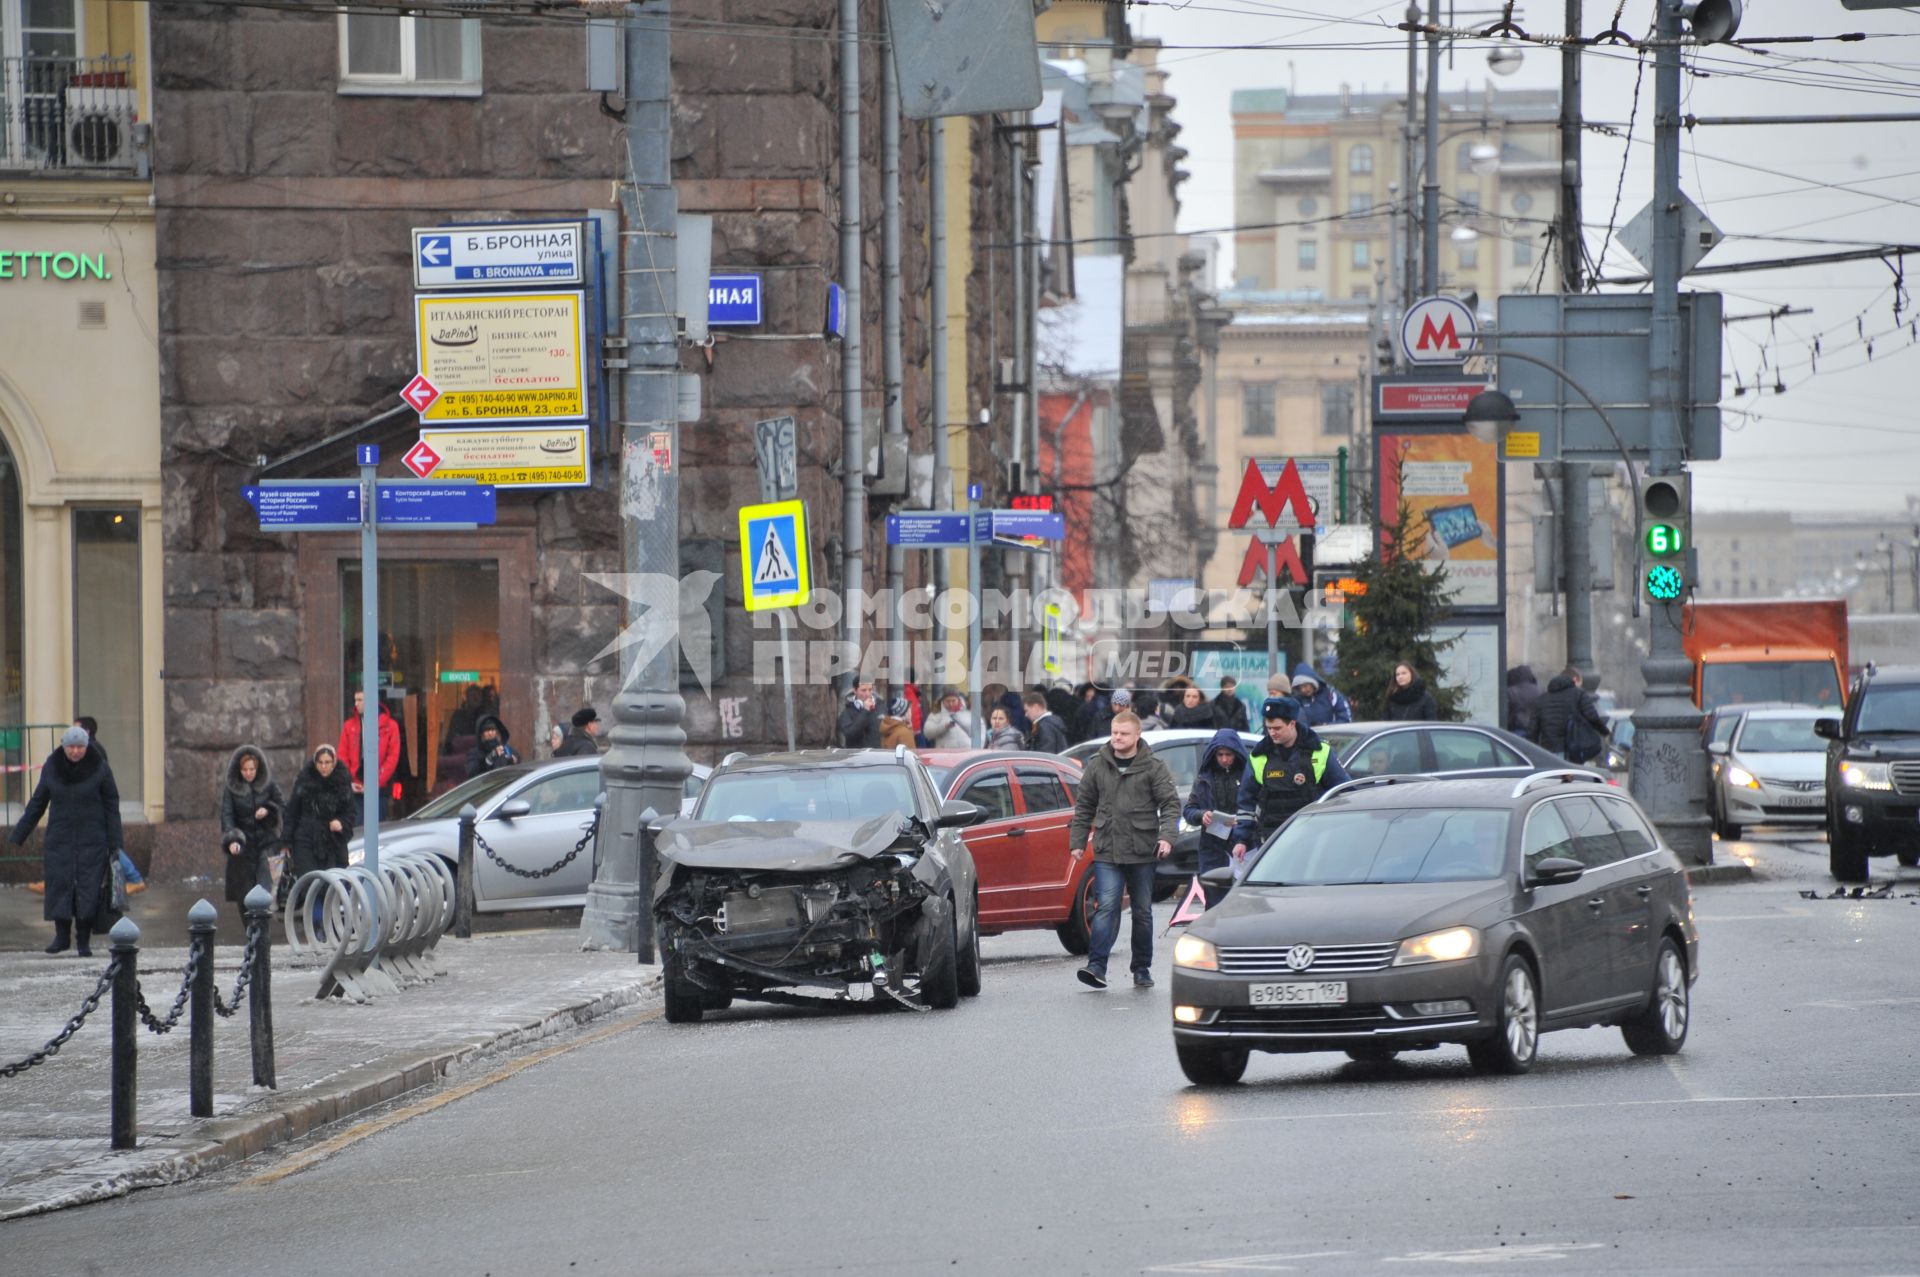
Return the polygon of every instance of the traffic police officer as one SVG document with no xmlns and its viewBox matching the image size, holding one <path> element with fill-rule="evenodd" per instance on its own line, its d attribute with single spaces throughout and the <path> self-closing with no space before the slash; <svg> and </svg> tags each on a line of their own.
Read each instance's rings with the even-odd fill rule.
<svg viewBox="0 0 1920 1277">
<path fill-rule="evenodd" d="M 1301 704 L 1291 696 L 1270 696 L 1261 709 L 1267 737 L 1251 749 L 1251 762 L 1239 789 L 1233 856 L 1237 873 L 1249 847 L 1258 847 L 1297 810 L 1315 801 L 1329 789 L 1351 778 L 1328 743 L 1322 741 L 1310 726 L 1300 722 Z"/>
</svg>

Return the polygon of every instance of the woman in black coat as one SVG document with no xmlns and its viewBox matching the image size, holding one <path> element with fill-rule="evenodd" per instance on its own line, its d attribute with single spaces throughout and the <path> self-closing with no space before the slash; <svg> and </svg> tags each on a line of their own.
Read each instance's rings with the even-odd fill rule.
<svg viewBox="0 0 1920 1277">
<path fill-rule="evenodd" d="M 106 887 L 110 862 L 123 842 L 117 785 L 102 753 L 89 742 L 86 731 L 75 725 L 64 732 L 60 746 L 45 762 L 37 786 L 11 836 L 13 845 L 22 845 L 45 814 L 48 820 L 43 846 L 45 893 L 42 917 L 55 923 L 55 937 L 45 951 L 53 955 L 74 947 L 80 957 L 90 956 L 92 925 Z"/>
<path fill-rule="evenodd" d="M 1439 716 L 1436 703 L 1429 689 L 1408 664 L 1402 663 L 1396 666 L 1392 685 L 1389 689 L 1384 717 L 1389 721 L 1435 721 Z"/>
<path fill-rule="evenodd" d="M 220 798 L 221 845 L 225 855 L 225 898 L 239 906 L 243 927 L 246 919 L 244 899 L 254 886 L 273 890 L 269 855 L 279 843 L 286 803 L 279 786 L 272 780 L 270 767 L 262 752 L 254 745 L 243 745 L 231 754 Z"/>
<path fill-rule="evenodd" d="M 358 796 L 354 794 L 349 774 L 339 763 L 334 747 L 323 744 L 316 749 L 296 780 L 288 805 L 285 825 L 292 855 L 281 882 L 287 887 L 302 874 L 326 868 L 346 868 L 347 848 L 353 829 Z"/>
</svg>

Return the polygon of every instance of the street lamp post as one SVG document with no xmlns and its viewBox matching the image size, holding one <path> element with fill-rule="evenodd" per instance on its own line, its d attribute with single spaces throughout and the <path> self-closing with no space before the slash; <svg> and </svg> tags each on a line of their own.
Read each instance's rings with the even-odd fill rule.
<svg viewBox="0 0 1920 1277">
<path fill-rule="evenodd" d="M 1886 576 L 1886 599 L 1887 613 L 1892 614 L 1896 609 L 1895 586 L 1895 546 L 1883 531 L 1878 538 L 1877 549 L 1885 555 L 1887 561 Z"/>
</svg>

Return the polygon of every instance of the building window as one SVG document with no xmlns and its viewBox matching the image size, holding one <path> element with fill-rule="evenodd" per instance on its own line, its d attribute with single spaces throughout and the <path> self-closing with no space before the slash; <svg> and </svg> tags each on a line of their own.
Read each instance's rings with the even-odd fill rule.
<svg viewBox="0 0 1920 1277">
<path fill-rule="evenodd" d="M 1531 265 L 1534 258 L 1533 247 L 1530 240 L 1522 238 L 1513 241 L 1513 265 L 1523 267 Z"/>
<path fill-rule="evenodd" d="M 1370 242 L 1363 240 L 1356 240 L 1351 243 L 1351 265 L 1355 268 L 1364 268 L 1370 266 Z"/>
<path fill-rule="evenodd" d="M 1300 215 L 1304 217 L 1313 217 L 1317 212 L 1318 206 L 1316 198 L 1310 195 L 1300 197 L 1297 207 Z"/>
<path fill-rule="evenodd" d="M 1349 382 L 1323 384 L 1320 389 L 1322 434 L 1345 435 L 1352 433 L 1354 410 L 1354 386 Z"/>
<path fill-rule="evenodd" d="M 1311 240 L 1303 240 L 1298 242 L 1298 267 L 1303 270 L 1312 270 L 1317 268 L 1317 241 Z"/>
<path fill-rule="evenodd" d="M 23 698 L 23 576 L 24 562 L 21 493 L 17 470 L 5 440 L 0 438 L 0 724 L 17 724 L 25 721 Z M 0 775 L 0 796 L 10 803 L 24 803 L 34 787 L 25 770 Z M 27 758 L 10 751 L 3 755 L 9 764 L 26 764 Z"/>
<path fill-rule="evenodd" d="M 71 714 L 96 718 L 99 739 L 110 752 L 121 801 L 139 805 L 143 796 L 143 689 L 140 514 L 139 508 L 81 509 L 73 513 L 74 684 L 77 696 Z"/>
<path fill-rule="evenodd" d="M 1373 170 L 1373 152 L 1370 145 L 1360 144 L 1350 148 L 1348 156 L 1350 174 L 1371 174 Z"/>
<path fill-rule="evenodd" d="M 1374 206 L 1374 200 L 1370 191 L 1351 191 L 1349 195 L 1348 210 L 1350 216 L 1364 216 L 1371 212 Z"/>
<path fill-rule="evenodd" d="M 1478 241 L 1457 244 L 1457 259 L 1459 268 L 1463 270 L 1471 270 L 1477 268 L 1478 260 Z"/>
<path fill-rule="evenodd" d="M 1481 208 L 1481 194 L 1478 188 L 1462 188 L 1458 194 L 1458 200 L 1464 208 L 1477 211 Z"/>
<path fill-rule="evenodd" d="M 1275 415 L 1276 389 L 1274 383 L 1251 383 L 1243 385 L 1242 436 L 1272 436 L 1275 432 Z"/>
<path fill-rule="evenodd" d="M 461 95 L 478 94 L 480 87 L 480 21 L 469 18 L 374 14 L 343 14 L 339 15 L 341 86 L 344 92 Z"/>
</svg>

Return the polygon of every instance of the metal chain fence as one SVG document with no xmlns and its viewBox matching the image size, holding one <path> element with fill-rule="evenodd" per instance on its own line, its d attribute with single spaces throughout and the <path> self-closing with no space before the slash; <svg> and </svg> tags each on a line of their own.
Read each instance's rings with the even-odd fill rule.
<svg viewBox="0 0 1920 1277">
<path fill-rule="evenodd" d="M 93 992 L 82 1002 L 80 1009 L 67 1023 L 62 1030 L 43 1047 L 22 1059 L 0 1067 L 0 1078 L 12 1078 L 42 1063 L 58 1053 L 62 1046 L 80 1029 L 108 991 L 120 965 L 117 958 L 110 961 L 100 977 Z"/>
<path fill-rule="evenodd" d="M 187 965 L 184 972 L 181 987 L 166 1018 L 162 1020 L 155 1016 L 136 982 L 136 1008 L 139 1016 L 149 1030 L 157 1034 L 166 1034 L 176 1027 L 186 1008 L 196 973 L 199 953 L 190 951 Z"/>
<path fill-rule="evenodd" d="M 249 926 L 248 937 L 241 956 L 239 972 L 231 999 L 223 999 L 216 985 L 213 994 L 216 1014 L 224 1018 L 231 1018 L 241 1009 L 242 999 L 250 982 L 255 963 L 260 935 L 264 928 L 256 928 Z"/>
<path fill-rule="evenodd" d="M 485 842 L 476 828 L 473 835 L 476 847 L 484 853 L 489 860 L 508 873 L 523 878 L 536 880 L 552 876 L 572 863 L 592 842 L 597 832 L 600 814 L 596 811 L 594 818 L 586 827 L 583 835 L 571 851 L 554 864 L 540 870 L 525 870 L 506 862 Z"/>
</svg>

